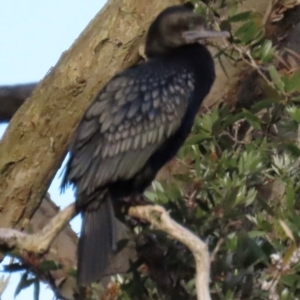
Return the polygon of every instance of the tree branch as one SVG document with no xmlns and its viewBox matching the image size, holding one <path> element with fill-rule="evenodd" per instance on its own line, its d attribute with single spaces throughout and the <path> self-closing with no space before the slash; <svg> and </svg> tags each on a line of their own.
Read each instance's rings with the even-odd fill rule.
<svg viewBox="0 0 300 300">
<path fill-rule="evenodd" d="M 36 210 L 64 154 L 72 131 L 77 123 L 83 111 L 93 97 L 95 93 L 116 71 L 136 62 L 139 58 L 137 48 L 141 41 L 144 30 L 154 15 L 166 6 L 179 3 L 179 0 L 153 1 L 153 5 L 134 0 L 127 1 L 117 0 L 110 0 L 104 10 L 90 23 L 90 25 L 68 52 L 64 53 L 58 64 L 50 73 L 16 115 L 0 147 L 0 226 L 20 228 L 24 226 L 24 220 L 28 220 L 36 212 L 30 222 L 34 226 L 47 223 L 49 219 L 49 206 L 56 213 L 57 209 L 52 202 L 43 201 L 41 206 Z M 57 282 L 74 281 L 69 285 L 62 284 L 67 287 L 60 288 L 64 295 L 68 293 L 71 300 L 76 287 L 75 279 L 68 275 L 69 268 L 74 267 L 76 259 L 76 251 L 77 237 L 68 226 L 69 233 L 58 236 L 47 256 L 52 257 L 56 261 L 62 261 L 63 271 L 55 271 Z M 218 81 L 206 101 L 210 106 L 225 95 L 232 96 L 236 94 L 236 88 L 230 89 L 241 68 L 231 67 L 230 73 L 227 61 L 226 66 L 229 80 L 217 64 Z M 265 11 L 258 8 L 258 3 L 262 6 L 269 1 L 252 0 L 245 2 L 244 10 L 249 10 L 255 7 L 257 11 Z M 65 239 L 70 236 L 70 240 Z"/>
<path fill-rule="evenodd" d="M 0 228 L 0 251 L 8 252 L 19 258 L 28 265 L 30 269 L 37 272 L 40 279 L 49 284 L 58 299 L 74 299 L 74 294 L 77 289 L 76 279 L 70 275 L 70 271 L 75 267 L 76 261 L 77 235 L 71 230 L 70 226 L 65 227 L 75 215 L 75 205 L 72 204 L 62 210 L 57 212 L 57 206 L 53 211 L 53 205 L 46 197 L 31 221 L 34 227 L 32 229 L 34 233 L 30 234 L 15 229 L 7 228 Z M 129 267 L 129 260 L 134 261 L 136 255 L 133 243 L 129 242 L 121 251 L 114 256 L 108 267 L 104 276 L 108 276 L 111 274 L 123 273 L 127 271 Z M 46 274 L 38 268 L 43 261 L 52 261 L 59 265 L 63 268 Z M 123 224 L 116 220 L 116 225 L 118 229 L 117 240 L 128 239 L 132 238 Z M 103 277 L 102 282 L 104 286 L 108 281 L 106 277 Z M 95 291 L 95 293 L 101 293 L 101 291 Z"/>
<path fill-rule="evenodd" d="M 147 206 L 131 207 L 129 210 L 129 214 L 130 216 L 146 220 L 158 229 L 165 232 L 188 247 L 190 249 L 194 256 L 196 264 L 196 287 L 198 300 L 211 300 L 209 289 L 210 265 L 210 261 L 209 252 L 206 244 L 194 234 L 174 221 L 168 214 L 163 207 L 157 205 L 151 206 Z"/>
<path fill-rule="evenodd" d="M 103 85 L 118 71 L 138 62 L 140 58 L 137 47 L 142 43 L 145 30 L 155 15 L 168 6 L 181 3 L 181 0 L 153 1 L 150 7 L 147 2 L 136 0 L 110 0 L 86 28 L 68 51 L 64 52 L 57 64 L 37 86 L 31 95 L 17 111 L 14 115 L 3 138 L 0 143 L 0 227 L 21 229 L 30 219 L 34 225 L 37 214 L 43 223 L 40 210 L 43 205 L 42 200 L 55 173 L 64 158 L 72 133 L 81 117 L 83 112 Z M 70 281 L 70 285 L 59 286 L 60 293 L 73 300 L 77 287 L 74 279 L 68 271 L 76 264 L 76 234 L 74 240 L 69 242 L 69 247 L 61 248 L 65 243 L 64 236 L 60 235 L 56 238 L 60 241 L 55 244 L 54 250 L 59 249 L 58 253 L 48 252 L 47 257 L 52 255 L 54 261 L 62 262 L 63 269 L 51 273 L 55 273 L 55 280 L 60 283 Z M 117 255 L 113 269 L 118 272 L 128 267 L 128 263 Z M 127 255 L 132 255 L 132 250 Z M 42 213 L 47 214 L 46 210 Z"/>
<path fill-rule="evenodd" d="M 16 251 L 21 254 L 25 252 L 29 253 L 33 253 L 37 255 L 41 255 L 48 251 L 51 244 L 56 237 L 70 221 L 74 217 L 76 213 L 74 204 L 71 204 L 61 211 L 54 217 L 51 220 L 43 229 L 36 233 L 32 234 L 28 234 L 14 229 L 8 228 L 0 228 L 0 245 Z"/>
<path fill-rule="evenodd" d="M 0 123 L 3 122 L 9 122 L 12 117 L 18 109 L 31 94 L 34 89 L 37 85 L 37 83 L 31 83 L 29 84 L 22 84 L 6 86 L 0 86 Z"/>
<path fill-rule="evenodd" d="M 127 67 L 139 61 L 138 46 L 142 43 L 144 32 L 154 16 L 167 6 L 180 3 L 180 0 L 154 1 L 151 7 L 145 2 L 134 0 L 110 0 L 75 42 L 69 50 L 64 53 L 57 64 L 45 78 L 40 82 L 31 95 L 14 115 L 0 144 L 0 206 L 1 212 L 0 227 L 21 227 L 24 218 L 30 219 L 37 208 L 63 158 L 73 132 L 84 111 L 102 86 L 118 71 Z"/>
</svg>

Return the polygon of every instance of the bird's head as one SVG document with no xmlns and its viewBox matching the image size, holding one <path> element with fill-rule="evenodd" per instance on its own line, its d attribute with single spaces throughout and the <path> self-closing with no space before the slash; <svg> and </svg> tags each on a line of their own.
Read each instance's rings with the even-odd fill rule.
<svg viewBox="0 0 300 300">
<path fill-rule="evenodd" d="M 167 53 L 178 47 L 199 42 L 204 39 L 211 38 L 221 38 L 228 37 L 228 32 L 209 30 L 203 17 L 193 11 L 193 7 L 190 5 L 179 5 L 170 7 L 161 12 L 152 23 L 149 28 L 146 39 L 145 50 L 146 57 L 152 57 L 162 55 Z"/>
</svg>

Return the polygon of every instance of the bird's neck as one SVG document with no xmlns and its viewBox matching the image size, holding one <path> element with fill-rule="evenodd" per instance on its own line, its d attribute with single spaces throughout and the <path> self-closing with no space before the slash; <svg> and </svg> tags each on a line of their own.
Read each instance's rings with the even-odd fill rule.
<svg viewBox="0 0 300 300">
<path fill-rule="evenodd" d="M 177 49 L 172 54 L 167 56 L 173 61 L 176 61 L 176 64 L 183 65 L 185 69 L 193 74 L 194 80 L 194 92 L 198 97 L 194 98 L 202 102 L 203 98 L 207 95 L 215 79 L 215 73 L 214 62 L 211 54 L 205 46 L 200 44 L 194 44 L 181 47 Z M 196 101 L 192 104 L 196 107 L 201 104 Z"/>
<path fill-rule="evenodd" d="M 212 58 L 210 53 L 207 48 L 203 45 L 199 44 L 193 44 L 189 45 L 185 45 L 174 49 L 167 54 L 169 58 L 175 58 L 189 62 L 193 65 L 198 64 L 198 62 L 204 62 L 207 60 L 212 61 Z"/>
<path fill-rule="evenodd" d="M 201 85 L 207 83 L 213 82 L 215 78 L 215 72 L 213 59 L 211 54 L 205 46 L 200 44 L 190 44 L 192 45 L 187 45 L 177 48 L 165 55 L 166 59 L 172 62 L 183 66 L 190 72 L 192 72 L 195 77 L 195 81 L 201 83 Z"/>
<path fill-rule="evenodd" d="M 208 50 L 204 45 L 198 44 L 191 44 L 187 45 L 173 49 L 162 55 L 156 56 L 149 59 L 149 63 L 156 61 L 159 61 L 161 67 L 168 69 L 174 69 L 178 72 L 186 72 L 193 76 L 195 85 L 194 86 L 194 93 L 199 95 L 198 99 L 203 99 L 209 91 L 209 90 L 213 83 L 215 78 L 215 71 L 214 64 L 212 56 Z M 197 106 L 197 102 L 193 103 Z"/>
<path fill-rule="evenodd" d="M 199 67 L 204 70 L 207 69 L 209 70 L 214 68 L 213 60 L 211 55 L 207 48 L 203 45 L 196 43 L 198 44 L 192 44 L 186 45 L 168 50 L 161 54 L 156 56 L 151 56 L 148 61 L 155 60 L 162 60 L 166 62 L 173 62 L 177 64 L 183 64 L 189 67 L 190 70 L 199 70 Z"/>
</svg>

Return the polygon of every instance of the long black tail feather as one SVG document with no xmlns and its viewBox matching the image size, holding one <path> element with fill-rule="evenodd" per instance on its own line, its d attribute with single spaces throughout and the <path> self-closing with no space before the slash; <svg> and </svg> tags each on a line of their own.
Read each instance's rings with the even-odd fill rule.
<svg viewBox="0 0 300 300">
<path fill-rule="evenodd" d="M 77 280 L 79 285 L 86 285 L 96 281 L 100 280 L 108 264 L 109 256 L 116 247 L 114 212 L 109 194 L 107 194 L 100 204 L 92 203 L 87 208 L 83 214 L 83 220 L 79 242 L 78 251 L 78 257 Z"/>
</svg>

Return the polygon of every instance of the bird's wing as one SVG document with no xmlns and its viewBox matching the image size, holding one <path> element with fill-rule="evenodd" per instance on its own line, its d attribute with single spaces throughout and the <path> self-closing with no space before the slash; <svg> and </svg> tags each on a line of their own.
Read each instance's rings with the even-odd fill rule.
<svg viewBox="0 0 300 300">
<path fill-rule="evenodd" d="M 140 66 L 125 71 L 111 79 L 97 96 L 95 100 L 88 109 L 78 127 L 71 145 L 71 158 L 68 164 L 65 176 L 65 182 L 71 182 L 76 184 L 78 193 L 89 194 L 109 183 L 115 182 L 119 179 L 129 179 L 141 170 L 151 155 L 157 150 L 164 140 L 171 136 L 179 127 L 188 105 L 188 96 L 194 87 L 193 79 L 188 73 L 176 71 L 160 72 L 156 69 L 144 70 Z"/>
</svg>

